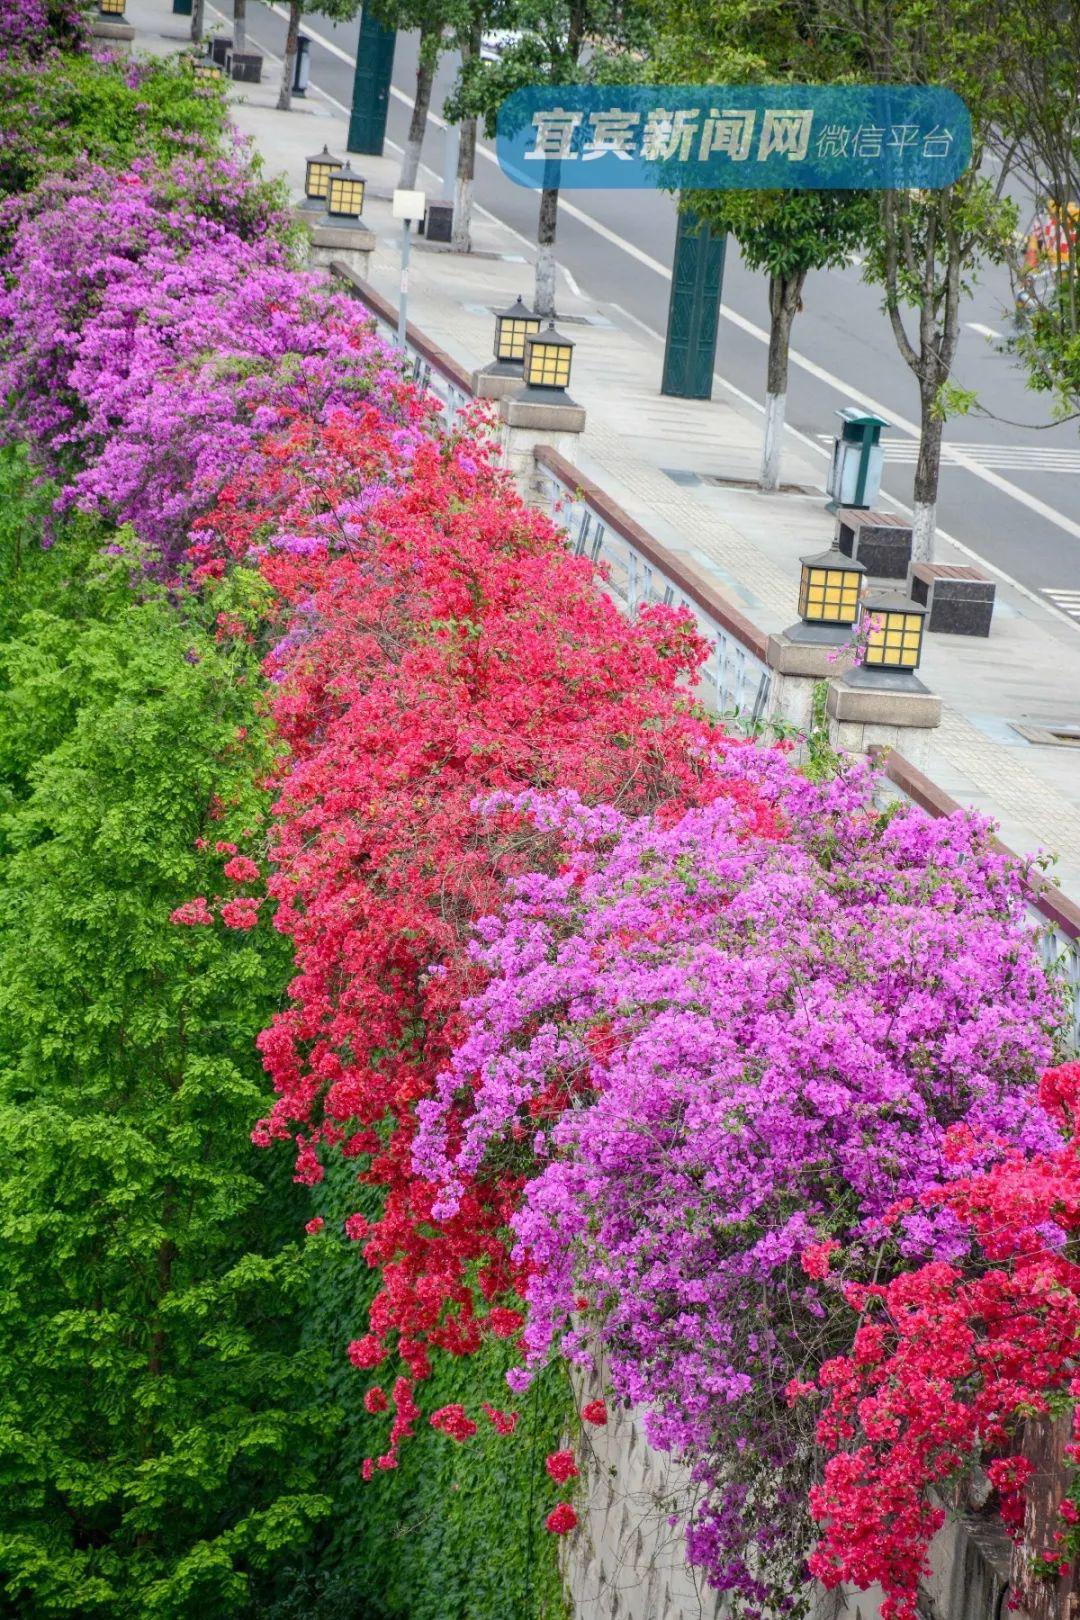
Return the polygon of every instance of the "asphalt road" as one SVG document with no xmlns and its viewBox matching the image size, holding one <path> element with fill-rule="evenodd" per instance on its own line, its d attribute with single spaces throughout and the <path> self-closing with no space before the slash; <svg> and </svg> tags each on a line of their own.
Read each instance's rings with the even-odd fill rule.
<svg viewBox="0 0 1080 1620">
<path fill-rule="evenodd" d="M 1006 272 L 989 270 L 964 304 L 962 337 L 953 377 L 992 414 L 949 421 L 945 439 L 958 463 L 943 466 L 938 517 L 941 529 L 1080 622 L 1080 422 L 1051 423 L 1046 401 L 1026 388 L 1022 372 L 995 342 L 1010 331 L 1012 301 Z M 853 403 L 875 409 L 891 423 L 883 488 L 901 503 L 911 501 L 917 397 L 915 383 L 895 346 L 878 290 L 864 283 L 858 265 L 810 276 L 794 329 L 788 423 L 815 444 L 831 438 L 838 408 Z M 558 259 L 581 290 L 661 335 L 665 329 L 675 228 L 675 203 L 660 193 L 573 191 L 560 200 Z M 755 401 L 764 395 L 767 310 L 765 280 L 744 267 L 733 244 L 729 247 L 716 364 L 721 377 Z M 313 13 L 302 25 L 312 38 L 312 82 L 337 101 L 350 104 L 358 24 L 335 24 Z M 476 201 L 532 242 L 539 195 L 510 183 L 482 150 L 477 161 Z M 416 35 L 398 35 L 387 135 L 399 148 L 406 134 L 415 73 Z M 249 32 L 276 56 L 282 54 L 285 14 L 258 2 L 249 6 Z M 443 134 L 430 125 L 423 160 L 442 172 Z M 453 64 L 445 63 L 437 79 L 431 107 L 437 113 L 453 79 Z"/>
</svg>

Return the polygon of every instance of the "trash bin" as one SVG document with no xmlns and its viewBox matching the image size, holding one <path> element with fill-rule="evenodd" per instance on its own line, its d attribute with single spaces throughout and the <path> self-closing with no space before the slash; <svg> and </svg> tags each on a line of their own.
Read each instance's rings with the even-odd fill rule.
<svg viewBox="0 0 1080 1620">
<path fill-rule="evenodd" d="M 450 243 L 452 236 L 453 212 L 453 203 L 445 200 L 435 200 L 427 202 L 422 231 L 429 242 Z"/>
<path fill-rule="evenodd" d="M 232 48 L 233 42 L 230 37 L 218 36 L 213 36 L 209 43 L 209 52 L 211 59 L 216 66 L 226 68 L 228 55 Z"/>
<path fill-rule="evenodd" d="M 310 78 L 310 57 L 311 39 L 302 32 L 298 35 L 294 77 L 292 88 L 292 94 L 305 97 Z"/>
</svg>

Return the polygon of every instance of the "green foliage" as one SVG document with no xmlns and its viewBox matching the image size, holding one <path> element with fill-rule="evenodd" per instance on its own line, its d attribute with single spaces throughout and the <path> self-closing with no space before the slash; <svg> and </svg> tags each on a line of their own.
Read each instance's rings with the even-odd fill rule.
<svg viewBox="0 0 1080 1620">
<path fill-rule="evenodd" d="M 718 190 L 688 193 L 687 204 L 715 233 L 729 232 L 737 239 L 744 261 L 750 269 L 784 280 L 801 277 L 809 271 L 844 267 L 852 253 L 864 245 L 877 222 L 877 204 L 869 193 L 837 191 L 807 192 L 790 191 L 748 192 Z"/>
<path fill-rule="evenodd" d="M 255 714 L 255 657 L 243 640 L 219 643 L 194 602 L 177 609 L 125 559 L 102 557 L 92 523 L 72 524 L 49 552 L 32 543 L 43 496 L 25 487 L 26 470 L 9 454 L 0 465 L 5 603 L 0 665 L 0 1203 L 0 1563 L 11 1609 L 21 1616 L 226 1616 L 250 1614 L 331 1507 L 319 1454 L 330 1409 L 319 1351 L 300 1347 L 311 1254 L 295 1240 L 305 1213 L 301 1196 L 247 1140 L 260 1104 L 261 1072 L 252 1044 L 289 969 L 286 949 L 267 923 L 248 933 L 171 925 L 170 911 L 194 893 L 221 890 L 220 856 L 195 849 L 196 838 L 256 841 L 266 806 L 251 781 L 269 757 L 265 726 Z"/>
<path fill-rule="evenodd" d="M 226 124 L 223 93 L 216 85 L 195 79 L 183 58 L 142 59 L 133 67 L 94 60 L 89 54 L 53 54 L 37 64 L 14 56 L 0 63 L 0 193 L 13 194 L 31 189 L 43 176 L 65 171 L 85 156 L 120 171 L 141 155 L 166 161 L 178 154 L 177 133 L 193 139 L 184 149 L 209 154 L 219 146 Z"/>
<path fill-rule="evenodd" d="M 511 1397 L 503 1373 L 517 1358 L 503 1341 L 491 1341 L 480 1354 L 464 1358 L 440 1357 L 431 1380 L 416 1390 L 425 1413 L 414 1438 L 402 1446 L 399 1467 L 364 1484 L 359 1473 L 362 1458 L 384 1448 L 388 1416 L 367 1416 L 362 1407 L 363 1392 L 378 1375 L 355 1371 L 344 1356 L 344 1338 L 365 1332 L 377 1274 L 365 1272 L 356 1246 L 340 1236 L 344 1216 L 357 1211 L 375 1214 L 373 1189 L 358 1189 L 347 1164 L 334 1163 L 317 1195 L 327 1228 L 311 1242 L 320 1259 L 309 1332 L 315 1341 L 339 1346 L 331 1393 L 346 1417 L 335 1438 L 333 1473 L 326 1485 L 336 1504 L 332 1529 L 312 1566 L 296 1569 L 289 1596 L 267 1613 L 275 1620 L 354 1620 L 564 1620 L 566 1612 L 557 1560 L 559 1544 L 542 1523 L 559 1495 L 544 1469 L 544 1457 L 565 1443 L 574 1412 L 566 1372 L 549 1368 L 526 1397 Z M 426 1425 L 426 1413 L 458 1401 L 480 1422 L 477 1435 L 462 1446 Z M 481 1400 L 522 1415 L 513 1436 L 499 1437 L 478 1411 Z"/>
</svg>

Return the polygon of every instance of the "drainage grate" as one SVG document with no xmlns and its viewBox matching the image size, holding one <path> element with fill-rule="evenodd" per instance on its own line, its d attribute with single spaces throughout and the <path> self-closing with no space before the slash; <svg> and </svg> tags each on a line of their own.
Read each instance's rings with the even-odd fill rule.
<svg viewBox="0 0 1080 1620">
<path fill-rule="evenodd" d="M 1035 745 L 1072 748 L 1080 748 L 1080 724 L 1043 727 L 1012 722 L 1012 729 L 1029 742 Z"/>
<path fill-rule="evenodd" d="M 661 470 L 668 478 L 679 486 L 692 487 L 699 485 L 702 480 L 698 474 L 690 470 L 662 468 Z"/>
<path fill-rule="evenodd" d="M 712 486 L 736 488 L 760 493 L 758 479 L 731 477 L 719 475 L 701 474 L 701 482 Z M 823 492 L 821 488 L 787 483 L 781 483 L 774 493 L 804 496 L 820 496 Z"/>
</svg>

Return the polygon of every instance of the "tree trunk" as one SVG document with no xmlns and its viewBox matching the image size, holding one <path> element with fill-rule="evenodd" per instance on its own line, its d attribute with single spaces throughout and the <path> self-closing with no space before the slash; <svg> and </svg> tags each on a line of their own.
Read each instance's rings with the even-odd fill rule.
<svg viewBox="0 0 1080 1620">
<path fill-rule="evenodd" d="M 764 492 L 776 492 L 780 483 L 783 432 L 786 410 L 791 326 L 795 315 L 801 306 L 801 294 L 805 272 L 792 277 L 772 276 L 769 283 L 770 336 L 768 353 L 764 435 L 759 487 Z"/>
<path fill-rule="evenodd" d="M 937 409 L 937 386 L 920 388 L 920 437 L 913 492 L 913 562 L 933 561 L 935 548 L 936 514 L 943 430 L 943 421 Z"/>
<path fill-rule="evenodd" d="M 281 85 L 277 105 L 278 110 L 290 110 L 291 104 L 292 85 L 295 71 L 301 11 L 301 0 L 290 0 L 288 28 L 284 56 Z"/>
<path fill-rule="evenodd" d="M 233 51 L 237 54 L 243 54 L 247 51 L 246 32 L 246 6 L 247 0 L 233 0 Z"/>
<path fill-rule="evenodd" d="M 477 120 L 473 118 L 463 121 L 460 131 L 455 188 L 451 246 L 455 252 L 471 253 L 471 222 L 477 134 Z M 481 29 L 477 26 L 472 29 L 469 40 L 462 46 L 462 67 L 481 53 Z"/>
<path fill-rule="evenodd" d="M 203 40 L 204 20 L 204 0 L 193 0 L 190 29 L 190 36 L 192 41 L 198 43 Z"/>
<path fill-rule="evenodd" d="M 537 236 L 538 252 L 536 264 L 534 308 L 536 313 L 543 316 L 555 316 L 555 280 L 556 274 L 555 247 L 557 230 L 558 188 L 552 188 L 541 191 Z"/>
<path fill-rule="evenodd" d="M 438 41 L 432 43 L 431 30 L 425 30 L 421 32 L 416 81 L 416 90 L 407 139 L 404 148 L 399 183 L 400 189 L 411 189 L 415 187 L 429 111 Z"/>
</svg>

